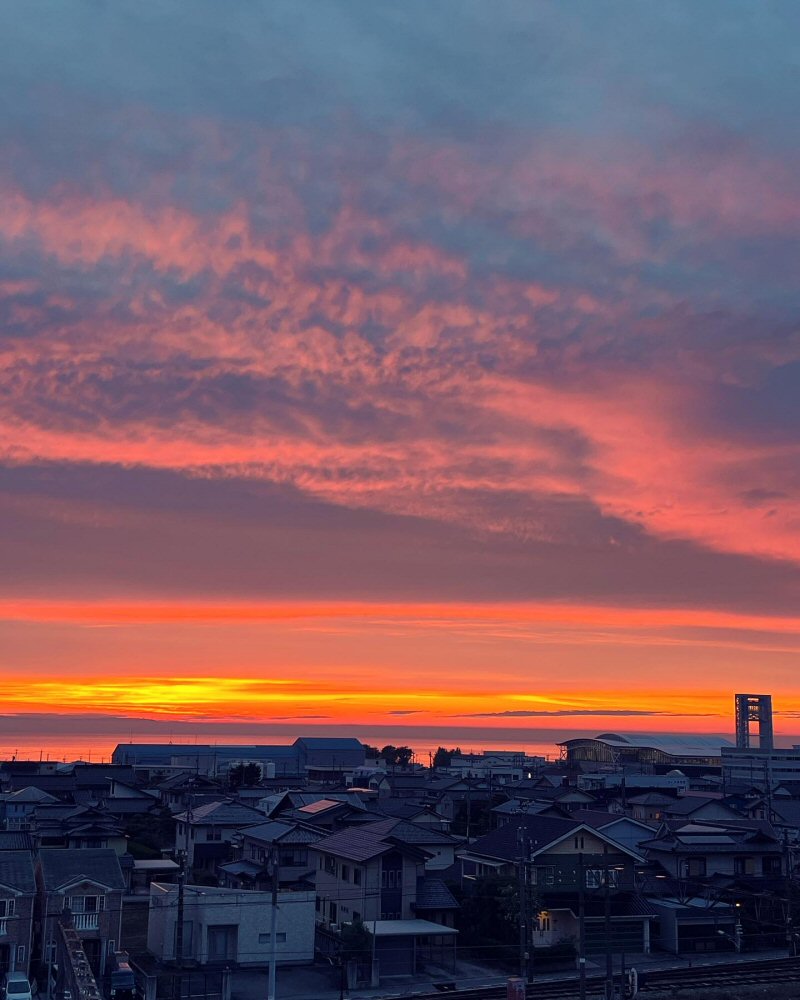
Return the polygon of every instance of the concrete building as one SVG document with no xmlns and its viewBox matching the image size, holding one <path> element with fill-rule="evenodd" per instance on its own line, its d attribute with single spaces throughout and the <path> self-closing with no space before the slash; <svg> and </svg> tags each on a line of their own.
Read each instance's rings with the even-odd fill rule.
<svg viewBox="0 0 800 1000">
<path fill-rule="evenodd" d="M 184 892 L 183 959 L 201 965 L 227 963 L 242 967 L 264 967 L 269 963 L 272 913 L 271 893 L 187 885 Z M 277 962 L 284 965 L 311 964 L 314 958 L 315 926 L 314 891 L 278 893 L 277 920 Z M 178 886 L 153 882 L 150 891 L 147 948 L 160 961 L 171 961 L 176 959 L 176 929 L 178 909 Z"/>
</svg>

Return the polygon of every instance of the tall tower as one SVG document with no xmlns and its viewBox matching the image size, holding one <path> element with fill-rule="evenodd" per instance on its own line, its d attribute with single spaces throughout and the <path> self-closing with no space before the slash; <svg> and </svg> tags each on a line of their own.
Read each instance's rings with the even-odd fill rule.
<svg viewBox="0 0 800 1000">
<path fill-rule="evenodd" d="M 735 694 L 736 716 L 736 746 L 740 749 L 747 749 L 751 747 L 751 740 L 750 723 L 755 721 L 758 725 L 758 749 L 772 750 L 774 742 L 773 737 L 772 702 L 771 695 L 757 694 Z"/>
</svg>

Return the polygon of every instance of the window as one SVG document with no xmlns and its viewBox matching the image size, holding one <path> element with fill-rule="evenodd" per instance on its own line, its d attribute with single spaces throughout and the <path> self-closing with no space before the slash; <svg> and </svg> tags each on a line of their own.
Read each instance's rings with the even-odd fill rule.
<svg viewBox="0 0 800 1000">
<path fill-rule="evenodd" d="M 260 944 L 271 944 L 271 939 L 270 932 L 266 932 L 264 933 L 259 933 L 258 940 Z M 287 939 L 286 932 L 277 931 L 276 934 L 276 944 L 285 943 Z"/>
<path fill-rule="evenodd" d="M 18 968 L 24 968 L 25 962 L 25 946 L 19 945 L 16 950 L 16 964 Z"/>
<path fill-rule="evenodd" d="M 348 865 L 343 864 L 341 868 L 341 877 L 342 881 L 349 882 L 349 869 Z"/>
<path fill-rule="evenodd" d="M 361 885 L 362 872 L 360 868 L 353 868 L 353 881 L 355 885 Z"/>
<path fill-rule="evenodd" d="M 93 895 L 91 896 L 69 896 L 65 897 L 65 906 L 69 908 L 73 913 L 91 913 L 102 912 L 106 907 L 106 897 L 101 895 Z"/>
<path fill-rule="evenodd" d="M 0 900 L 0 918 L 9 917 L 15 915 L 15 899 L 11 898 L 4 900 Z"/>
<path fill-rule="evenodd" d="M 533 869 L 533 884 L 540 886 L 552 886 L 555 881 L 555 866 L 538 866 Z"/>
<path fill-rule="evenodd" d="M 549 915 L 541 914 L 538 919 L 539 931 L 541 934 L 548 933 L 551 929 L 551 919 Z"/>
<path fill-rule="evenodd" d="M 680 868 L 682 877 L 704 877 L 706 874 L 706 861 L 705 857 L 696 857 L 694 858 L 684 859 L 681 863 Z"/>
<path fill-rule="evenodd" d="M 325 870 L 328 874 L 337 875 L 337 865 L 336 860 L 333 856 L 325 855 Z"/>
<path fill-rule="evenodd" d="M 782 865 L 780 857 L 766 857 L 762 857 L 762 875 L 780 875 L 782 872 Z"/>
<path fill-rule="evenodd" d="M 109 955 L 113 955 L 115 951 L 115 943 L 114 939 L 109 939 L 107 946 L 107 951 Z"/>
<path fill-rule="evenodd" d="M 585 845 L 585 839 L 583 834 L 574 837 L 574 846 L 576 850 L 583 850 Z"/>
<path fill-rule="evenodd" d="M 221 829 L 215 828 L 211 828 L 207 830 L 206 841 L 211 841 L 220 842 L 222 839 L 222 833 Z"/>
<path fill-rule="evenodd" d="M 585 873 L 586 879 L 586 887 L 597 889 L 607 886 L 611 887 L 618 887 L 620 871 L 614 869 L 596 868 L 594 869 L 587 869 Z"/>
<path fill-rule="evenodd" d="M 755 873 L 755 862 L 753 857 L 734 857 L 734 873 L 738 875 L 750 875 Z"/>
<path fill-rule="evenodd" d="M 338 911 L 337 904 L 331 901 L 330 906 L 330 922 L 335 923 L 337 919 L 337 915 Z"/>
</svg>

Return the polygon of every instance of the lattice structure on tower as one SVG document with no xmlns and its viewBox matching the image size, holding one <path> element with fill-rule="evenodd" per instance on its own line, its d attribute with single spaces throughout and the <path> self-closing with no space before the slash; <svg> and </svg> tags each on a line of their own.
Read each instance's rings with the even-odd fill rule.
<svg viewBox="0 0 800 1000">
<path fill-rule="evenodd" d="M 755 722 L 757 726 L 758 738 L 758 749 L 772 750 L 774 746 L 772 709 L 772 700 L 771 695 L 759 694 L 735 694 L 736 716 L 736 746 L 740 749 L 748 749 L 752 746 L 751 723 Z"/>
</svg>

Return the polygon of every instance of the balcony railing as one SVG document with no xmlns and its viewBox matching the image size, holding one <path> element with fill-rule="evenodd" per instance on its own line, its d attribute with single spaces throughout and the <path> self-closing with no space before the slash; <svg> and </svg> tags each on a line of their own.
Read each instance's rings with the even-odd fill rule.
<svg viewBox="0 0 800 1000">
<path fill-rule="evenodd" d="M 7 920 L 3 917 L 0 921 L 0 936 L 4 936 L 8 934 L 7 925 Z"/>
<path fill-rule="evenodd" d="M 96 930 L 99 926 L 99 916 L 97 912 L 86 912 L 84 913 L 73 913 L 73 920 L 74 926 L 77 931 Z"/>
</svg>

